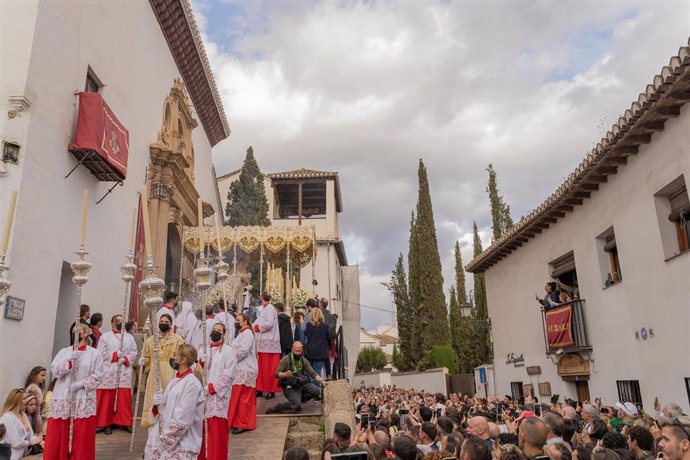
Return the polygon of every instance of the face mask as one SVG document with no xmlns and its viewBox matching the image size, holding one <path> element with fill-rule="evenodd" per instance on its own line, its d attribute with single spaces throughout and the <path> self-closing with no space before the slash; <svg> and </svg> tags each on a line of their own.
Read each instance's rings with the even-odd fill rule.
<svg viewBox="0 0 690 460">
<path fill-rule="evenodd" d="M 294 359 L 300 359 L 302 355 L 300 352 L 300 354 L 294 353 L 293 354 Z"/>
<path fill-rule="evenodd" d="M 211 331 L 210 337 L 213 342 L 217 342 L 220 341 L 222 336 L 221 333 L 217 331 L 213 331 L 212 333 Z"/>
<path fill-rule="evenodd" d="M 179 365 L 175 360 L 174 358 L 170 358 L 169 361 L 170 366 L 175 370 L 177 370 L 179 369 Z"/>
<path fill-rule="evenodd" d="M 115 325 L 115 329 L 119 331 L 123 330 L 122 329 L 122 323 L 118 323 Z"/>
<path fill-rule="evenodd" d="M 169 324 L 161 323 L 159 325 L 159 330 L 164 333 L 168 332 L 170 330 L 170 326 Z"/>
<path fill-rule="evenodd" d="M 240 328 L 241 327 L 239 322 L 235 322 L 235 326 L 236 328 Z"/>
</svg>

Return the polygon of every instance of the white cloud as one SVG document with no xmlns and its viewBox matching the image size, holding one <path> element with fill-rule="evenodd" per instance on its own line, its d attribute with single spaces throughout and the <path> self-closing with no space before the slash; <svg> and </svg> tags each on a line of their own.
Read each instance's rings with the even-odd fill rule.
<svg viewBox="0 0 690 460">
<path fill-rule="evenodd" d="M 422 156 L 428 169 L 446 286 L 453 278 L 452 249 L 457 238 L 462 239 L 464 262 L 470 261 L 472 220 L 478 221 L 485 247 L 490 243 L 490 217 L 486 192 L 486 165 L 492 161 L 499 174 L 499 185 L 517 220 L 541 202 L 593 147 L 606 129 L 610 126 L 690 35 L 690 0 L 665 1 L 461 2 L 243 2 L 217 3 L 195 0 L 194 7 L 207 40 L 207 47 L 232 129 L 231 137 L 215 149 L 216 170 L 220 174 L 240 166 L 246 146 L 251 145 L 265 172 L 303 167 L 340 171 L 344 206 L 340 227 L 346 237 L 349 260 L 360 260 L 362 303 L 390 308 L 388 293 L 379 283 L 387 279 L 400 251 L 406 254 L 410 213 L 416 202 L 417 161 Z"/>
</svg>

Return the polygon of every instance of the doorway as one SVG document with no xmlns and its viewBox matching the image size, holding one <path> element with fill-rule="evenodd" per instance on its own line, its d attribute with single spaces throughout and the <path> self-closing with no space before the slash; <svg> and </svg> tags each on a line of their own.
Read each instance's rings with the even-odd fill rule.
<svg viewBox="0 0 690 460">
<path fill-rule="evenodd" d="M 180 277 L 181 245 L 181 239 L 176 225 L 169 222 L 167 230 L 166 259 L 165 282 L 168 291 L 172 291 L 180 293 Z"/>
<path fill-rule="evenodd" d="M 76 285 L 72 282 L 73 273 L 69 263 L 63 261 L 62 266 L 55 323 L 52 356 L 54 356 L 63 348 L 70 345 L 69 331 L 70 327 L 75 320 L 77 315 L 78 302 L 77 289 Z"/>
<path fill-rule="evenodd" d="M 575 382 L 577 398 L 579 402 L 591 401 L 590 396 L 588 381 L 577 381 Z"/>
</svg>

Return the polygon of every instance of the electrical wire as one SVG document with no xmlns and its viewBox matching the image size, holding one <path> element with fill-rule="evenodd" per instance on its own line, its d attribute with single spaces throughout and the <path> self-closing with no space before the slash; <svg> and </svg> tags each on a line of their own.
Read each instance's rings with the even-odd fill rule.
<svg viewBox="0 0 690 460">
<path fill-rule="evenodd" d="M 374 310 L 381 311 L 393 314 L 395 316 L 396 312 L 392 310 L 383 308 L 381 307 L 375 307 L 363 304 L 352 302 L 341 300 L 338 301 L 341 301 L 340 302 L 358 306 Z M 337 298 L 332 300 L 338 300 Z"/>
</svg>

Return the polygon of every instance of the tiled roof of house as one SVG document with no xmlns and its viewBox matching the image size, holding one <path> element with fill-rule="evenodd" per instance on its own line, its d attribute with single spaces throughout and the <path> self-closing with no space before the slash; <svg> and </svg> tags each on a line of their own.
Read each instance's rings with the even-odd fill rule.
<svg viewBox="0 0 690 460">
<path fill-rule="evenodd" d="M 660 72 L 618 120 L 599 143 L 557 189 L 544 202 L 514 225 L 508 232 L 471 261 L 466 267 L 469 272 L 482 273 L 562 218 L 598 190 L 600 183 L 606 182 L 608 176 L 616 174 L 618 168 L 626 164 L 628 156 L 638 154 L 640 146 L 651 143 L 653 134 L 662 131 L 667 120 L 679 116 L 681 108 L 690 101 L 690 39 L 688 45 L 680 48 L 677 55 L 670 59 L 669 65 L 663 67 Z"/>
<path fill-rule="evenodd" d="M 210 143 L 212 147 L 228 136 L 230 131 L 222 103 L 198 29 L 188 0 L 149 0 L 179 70 Z"/>
<path fill-rule="evenodd" d="M 301 179 L 324 178 L 338 178 L 338 172 L 330 172 L 313 170 L 311 169 L 302 168 L 298 169 L 267 174 L 267 177 L 274 179 Z"/>
</svg>

